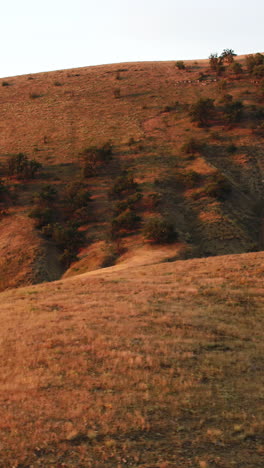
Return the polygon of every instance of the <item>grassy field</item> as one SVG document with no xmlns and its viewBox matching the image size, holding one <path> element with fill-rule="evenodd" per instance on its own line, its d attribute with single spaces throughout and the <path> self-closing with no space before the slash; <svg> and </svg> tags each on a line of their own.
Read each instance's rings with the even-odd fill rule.
<svg viewBox="0 0 264 468">
<path fill-rule="evenodd" d="M 1 350 L 0 373 L 1 383 L 0 466 L 4 468 L 19 467 L 82 467 L 201 468 L 218 467 L 255 468 L 263 466 L 264 443 L 263 436 L 263 369 L 264 253 L 247 254 L 125 267 L 121 265 L 59 281 L 5 292 L 1 294 Z"/>
</svg>

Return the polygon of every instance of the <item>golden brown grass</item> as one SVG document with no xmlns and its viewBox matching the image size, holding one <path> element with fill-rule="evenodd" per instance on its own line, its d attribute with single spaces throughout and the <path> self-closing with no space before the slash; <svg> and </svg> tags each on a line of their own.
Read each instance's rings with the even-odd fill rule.
<svg viewBox="0 0 264 468">
<path fill-rule="evenodd" d="M 0 322 L 1 331 L 0 392 L 1 418 L 0 422 L 1 444 L 0 467 L 125 467 L 158 468 L 261 467 L 263 460 L 263 369 L 264 253 L 246 254 L 141 266 L 115 267 L 47 284 L 1 293 Z"/>
<path fill-rule="evenodd" d="M 103 261 L 105 249 L 105 237 L 111 217 L 111 205 L 106 195 L 114 177 L 125 167 L 131 169 L 143 193 L 141 215 L 143 223 L 150 216 L 154 214 L 148 203 L 148 195 L 153 192 L 161 192 L 162 202 L 158 210 L 174 224 L 179 233 L 179 240 L 194 256 L 244 252 L 263 248 L 263 238 L 261 226 L 253 211 L 254 202 L 262 196 L 264 171 L 262 138 L 253 134 L 248 116 L 241 122 L 229 127 L 219 118 L 212 122 L 211 128 L 198 128 L 196 124 L 190 122 L 187 107 L 201 97 L 211 97 L 220 107 L 220 99 L 223 93 L 233 94 L 234 99 L 242 99 L 247 107 L 246 114 L 251 105 L 259 106 L 260 95 L 258 85 L 245 72 L 239 80 L 234 80 L 228 72 L 223 77 L 226 81 L 226 89 L 220 93 L 218 82 L 212 81 L 215 77 L 208 68 L 208 61 L 186 61 L 187 71 L 179 71 L 173 62 L 155 62 L 115 64 L 8 78 L 9 86 L 0 86 L 1 123 L 0 156 L 3 165 L 13 153 L 23 152 L 29 157 L 38 159 L 44 165 L 41 178 L 25 185 L 24 189 L 19 189 L 18 205 L 13 205 L 10 211 L 10 218 L 19 214 L 27 215 L 32 205 L 33 194 L 45 184 L 55 184 L 60 192 L 77 174 L 80 161 L 80 152 L 91 145 L 99 146 L 111 140 L 114 150 L 114 159 L 99 176 L 89 180 L 89 187 L 92 195 L 91 220 L 85 228 L 87 232 L 87 244 L 79 253 L 80 261 L 72 265 L 68 275 L 79 273 L 99 268 Z M 224 174 L 232 184 L 233 190 L 230 200 L 225 203 L 213 203 L 212 197 L 200 196 L 207 178 L 218 171 Z M 2 264 L 6 271 L 5 284 L 17 285 L 26 284 L 33 278 L 26 262 L 20 262 L 19 276 L 9 274 L 8 257 L 3 249 Z M 194 169 L 202 178 L 200 187 L 179 189 L 176 174 Z M 124 238 L 123 249 L 128 256 L 136 255 L 145 245 L 140 227 L 138 234 Z M 183 153 L 180 148 L 191 136 L 206 144 L 206 151 L 192 156 Z M 32 264 L 39 264 L 39 251 L 44 245 L 38 238 L 39 246 L 32 258 Z M 197 82 L 200 72 L 207 73 L 209 81 L 205 85 Z M 229 154 L 225 148 L 234 143 L 237 147 L 236 154 Z M 120 87 L 120 98 L 115 98 L 114 91 Z M 49 266 L 45 260 L 43 269 L 48 270 Z M 50 258 L 49 251 L 43 256 Z M 14 235 L 16 222 L 9 224 L 14 226 Z M 177 247 L 173 246 L 173 256 Z"/>
</svg>

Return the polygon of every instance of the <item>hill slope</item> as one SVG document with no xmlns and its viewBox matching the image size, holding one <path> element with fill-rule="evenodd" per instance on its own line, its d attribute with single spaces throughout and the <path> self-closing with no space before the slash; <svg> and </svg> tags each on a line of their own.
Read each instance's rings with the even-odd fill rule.
<svg viewBox="0 0 264 468">
<path fill-rule="evenodd" d="M 1 467 L 126 467 L 157 468 L 258 467 L 263 466 L 263 319 L 264 301 L 263 277 L 264 253 L 246 254 L 175 262 L 123 269 L 118 266 L 68 279 L 1 293 L 1 324 L 0 399 Z"/>
<path fill-rule="evenodd" d="M 144 225 L 151 216 L 160 216 L 173 225 L 178 234 L 178 240 L 173 244 L 171 258 L 194 257 L 263 250 L 263 215 L 262 211 L 264 170 L 261 93 L 259 80 L 255 80 L 247 71 L 243 57 L 237 57 L 243 66 L 243 73 L 237 76 L 228 68 L 220 78 L 210 69 L 208 61 L 186 62 L 186 69 L 179 71 L 174 62 L 134 63 L 91 67 L 3 79 L 0 94 L 1 121 L 0 134 L 0 150 L 3 180 L 15 197 L 1 204 L 4 210 L 9 209 L 9 219 L 20 214 L 27 216 L 32 209 L 35 193 L 41 191 L 47 184 L 57 190 L 55 221 L 65 223 L 64 193 L 71 182 L 84 183 L 91 196 L 87 214 L 77 216 L 86 240 L 75 249 L 74 255 L 69 254 L 63 267 L 67 276 L 82 273 L 111 263 L 121 262 L 152 245 L 143 238 Z M 132 208 L 141 221 L 120 231 L 121 239 L 112 236 L 112 227 L 125 221 L 114 219 L 127 208 L 117 208 L 118 201 L 108 196 L 116 180 L 126 170 L 131 172 L 143 198 Z M 5 169 L 12 157 L 21 152 L 43 164 L 38 177 L 30 181 L 19 181 Z M 95 176 L 83 178 L 86 149 L 93 147 L 99 149 L 110 141 L 112 146 L 112 159 L 101 164 Z M 214 100 L 215 111 L 207 126 L 199 127 L 191 119 L 189 114 L 193 104 L 201 98 Z M 235 103 L 240 100 L 244 105 L 242 118 L 231 122 L 225 113 L 226 99 Z M 21 270 L 26 285 L 32 276 L 26 261 L 21 263 L 19 275 L 1 279 L 3 284 L 21 284 Z M 57 263 L 68 245 L 59 245 L 50 236 L 45 243 L 38 232 L 39 246 L 55 249 Z M 9 260 L 3 251 L 2 258 L 4 269 Z M 196 147 L 187 149 L 191 138 L 195 139 Z M 53 276 L 48 273 L 41 278 L 47 280 Z M 49 266 L 45 263 L 44 270 L 48 272 Z M 36 249 L 35 264 L 39 257 Z M 123 196 L 123 203 L 129 201 Z"/>
</svg>

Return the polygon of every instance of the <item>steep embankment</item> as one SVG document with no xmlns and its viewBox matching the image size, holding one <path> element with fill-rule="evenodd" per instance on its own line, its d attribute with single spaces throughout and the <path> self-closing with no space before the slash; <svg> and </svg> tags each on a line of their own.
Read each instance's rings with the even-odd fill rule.
<svg viewBox="0 0 264 468">
<path fill-rule="evenodd" d="M 0 92 L 1 123 L 0 134 L 1 173 L 11 190 L 15 187 L 17 200 L 9 203 L 10 216 L 0 223 L 0 237 L 4 231 L 8 219 L 12 229 L 12 217 L 23 211 L 25 217 L 32 208 L 34 194 L 48 184 L 56 188 L 58 201 L 72 181 L 80 181 L 84 164 L 82 152 L 92 146 L 99 148 L 111 140 L 113 152 L 111 160 L 101 165 L 96 176 L 84 179 L 92 196 L 88 215 L 80 229 L 85 233 L 85 241 L 78 251 L 78 261 L 70 261 L 71 265 L 66 275 L 79 274 L 112 262 L 121 262 L 149 248 L 142 235 L 145 222 L 152 216 L 160 216 L 173 225 L 178 234 L 177 244 L 173 244 L 171 257 L 179 258 L 253 251 L 263 248 L 261 221 L 262 210 L 264 170 L 263 135 L 261 131 L 261 93 L 259 82 L 249 75 L 243 58 L 238 57 L 244 71 L 236 76 L 229 67 L 220 78 L 210 69 L 208 61 L 186 62 L 186 69 L 179 71 L 174 62 L 133 63 L 92 67 L 8 78 L 2 81 Z M 111 238 L 111 230 L 118 213 L 117 202 L 107 196 L 116 178 L 125 168 L 131 172 L 143 197 L 134 210 L 141 221 L 121 232 L 121 241 Z M 7 176 L 5 169 L 11 156 L 21 152 L 43 164 L 39 176 L 33 183 L 22 184 Z M 200 127 L 192 121 L 189 114 L 191 107 L 200 98 L 214 99 L 215 110 L 207 126 Z M 244 107 L 241 119 L 227 119 L 224 108 L 230 100 L 241 101 Z M 21 260 L 20 270 L 28 270 L 28 263 Z M 57 221 L 63 222 L 62 212 L 54 214 Z M 8 273 L 7 284 L 17 284 Z M 195 139 L 193 147 L 187 147 L 191 137 Z M 3 255 L 3 269 L 9 260 Z M 23 275 L 27 284 L 31 272 Z M 48 246 L 55 242 L 50 237 Z M 12 243 L 9 249 L 12 257 L 12 248 Z"/>
<path fill-rule="evenodd" d="M 142 267 L 131 267 L 121 270 L 119 266 L 104 270 L 104 275 L 92 272 L 69 279 L 1 293 L 0 324 L 1 331 L 0 390 L 1 419 L 0 424 L 1 451 L 0 467 L 19 467 L 125 467 L 158 468 L 261 467 L 263 455 L 263 410 L 262 406 L 263 374 L 263 319 L 264 301 L 263 276 L 264 253 L 239 255 L 182 261 Z"/>
</svg>

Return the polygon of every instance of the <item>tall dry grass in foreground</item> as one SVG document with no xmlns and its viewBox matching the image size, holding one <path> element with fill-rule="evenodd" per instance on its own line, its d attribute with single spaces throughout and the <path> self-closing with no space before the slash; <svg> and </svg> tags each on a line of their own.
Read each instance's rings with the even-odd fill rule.
<svg viewBox="0 0 264 468">
<path fill-rule="evenodd" d="M 1 293 L 0 322 L 1 331 L 0 392 L 1 417 L 0 422 L 0 467 L 51 467 L 100 467 L 185 468 L 189 467 L 254 468 L 263 466 L 263 369 L 264 253 L 248 254 L 185 261 L 119 270 L 115 268 L 52 283 Z"/>
</svg>

